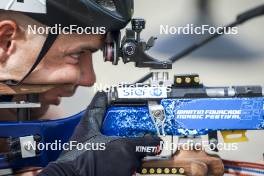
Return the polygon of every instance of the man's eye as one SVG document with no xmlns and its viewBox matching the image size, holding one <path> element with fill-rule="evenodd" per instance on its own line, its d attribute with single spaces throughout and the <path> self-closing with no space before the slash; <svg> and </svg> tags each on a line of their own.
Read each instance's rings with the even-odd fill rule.
<svg viewBox="0 0 264 176">
<path fill-rule="evenodd" d="M 71 57 L 78 59 L 80 57 L 81 53 L 75 53 L 77 54 L 72 54 Z"/>
<path fill-rule="evenodd" d="M 85 51 L 82 51 L 78 53 L 71 54 L 71 57 L 78 59 L 84 52 L 85 54 Z"/>
</svg>

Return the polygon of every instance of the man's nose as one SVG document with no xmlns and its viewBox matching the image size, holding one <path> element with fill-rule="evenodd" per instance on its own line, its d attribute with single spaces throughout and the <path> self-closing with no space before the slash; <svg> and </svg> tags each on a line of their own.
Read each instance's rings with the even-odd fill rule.
<svg viewBox="0 0 264 176">
<path fill-rule="evenodd" d="M 92 86 L 94 84 L 96 79 L 93 67 L 92 58 L 92 54 L 91 52 L 87 52 L 83 54 L 80 59 L 80 78 L 78 84 L 78 85 L 83 86 Z"/>
</svg>

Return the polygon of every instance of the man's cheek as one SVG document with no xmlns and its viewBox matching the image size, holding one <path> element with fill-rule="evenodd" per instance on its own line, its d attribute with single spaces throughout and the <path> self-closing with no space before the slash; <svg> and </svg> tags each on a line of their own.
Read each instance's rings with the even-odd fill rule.
<svg viewBox="0 0 264 176">
<path fill-rule="evenodd" d="M 79 77 L 80 70 L 78 65 L 73 65 L 67 64 L 69 65 L 65 65 L 58 68 L 54 68 L 52 73 L 49 78 L 50 79 L 52 80 L 53 84 L 76 84 Z"/>
</svg>

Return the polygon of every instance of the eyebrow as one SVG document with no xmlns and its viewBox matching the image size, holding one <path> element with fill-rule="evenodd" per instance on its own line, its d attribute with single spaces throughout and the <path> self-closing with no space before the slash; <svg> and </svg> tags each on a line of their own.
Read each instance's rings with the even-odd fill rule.
<svg viewBox="0 0 264 176">
<path fill-rule="evenodd" d="M 93 53 L 99 50 L 99 48 L 87 46 L 83 46 L 82 48 L 81 46 L 81 50 L 89 50 Z"/>
<path fill-rule="evenodd" d="M 105 43 L 103 39 L 102 42 L 100 42 L 99 46 L 97 43 L 96 46 L 91 46 L 91 43 L 87 43 L 80 46 L 81 49 L 84 50 L 90 50 L 92 53 L 97 51 L 101 49 L 104 45 Z"/>
</svg>

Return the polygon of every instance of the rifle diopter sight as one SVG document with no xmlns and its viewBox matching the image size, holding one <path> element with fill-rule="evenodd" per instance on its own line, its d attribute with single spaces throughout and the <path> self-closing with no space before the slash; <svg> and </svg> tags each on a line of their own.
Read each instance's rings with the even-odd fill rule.
<svg viewBox="0 0 264 176">
<path fill-rule="evenodd" d="M 105 61 L 112 62 L 116 66 L 121 57 L 124 63 L 135 62 L 135 66 L 140 68 L 147 67 L 154 69 L 172 69 L 172 61 L 160 61 L 152 57 L 145 53 L 149 49 L 154 46 L 155 40 L 158 38 L 152 37 L 146 42 L 141 39 L 140 35 L 143 29 L 145 29 L 145 19 L 132 19 L 131 24 L 133 29 L 126 29 L 124 37 L 120 41 L 120 32 L 112 32 L 107 34 L 105 47 L 103 49 L 104 57 Z"/>
</svg>

